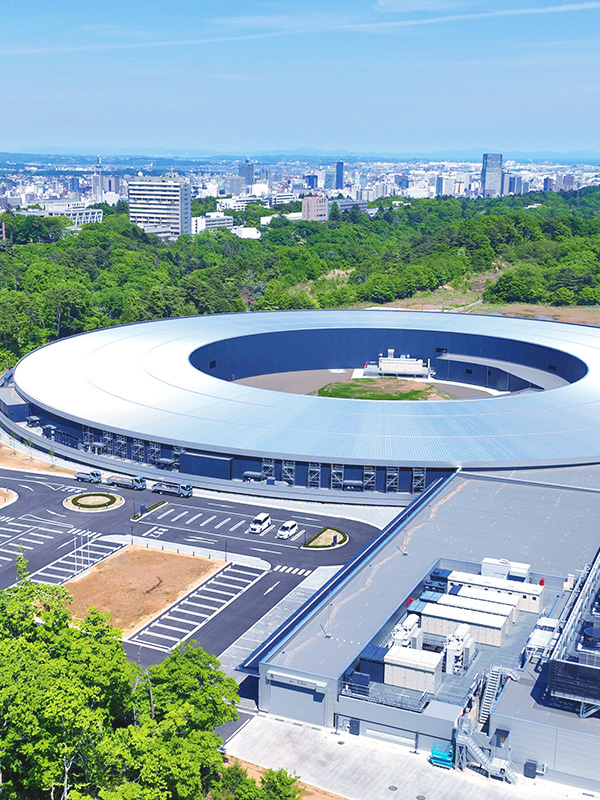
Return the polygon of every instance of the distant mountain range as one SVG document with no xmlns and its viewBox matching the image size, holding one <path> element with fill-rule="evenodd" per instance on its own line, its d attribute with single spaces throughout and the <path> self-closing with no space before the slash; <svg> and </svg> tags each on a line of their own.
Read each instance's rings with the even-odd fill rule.
<svg viewBox="0 0 600 800">
<path fill-rule="evenodd" d="M 94 151 L 79 149 L 67 150 L 62 147 L 39 147 L 35 153 L 22 153 L 0 152 L 0 165 L 47 164 L 94 164 L 97 153 L 112 163 L 126 163 L 139 166 L 152 160 L 161 164 L 203 161 L 210 162 L 229 161 L 247 157 L 262 163 L 272 163 L 282 160 L 310 160 L 327 163 L 342 159 L 349 162 L 365 160 L 409 161 L 480 161 L 484 152 L 503 152 L 504 159 L 537 163 L 549 162 L 565 164 L 583 164 L 600 165 L 600 151 L 587 150 L 562 152 L 554 151 L 504 151 L 500 148 L 485 148 L 462 150 L 443 150 L 416 152 L 359 152 L 343 150 L 328 151 L 311 148 L 299 148 L 287 150 L 275 150 L 268 152 L 257 151 L 220 153 L 216 151 L 188 149 L 148 148 L 136 148 L 110 149 Z"/>
</svg>

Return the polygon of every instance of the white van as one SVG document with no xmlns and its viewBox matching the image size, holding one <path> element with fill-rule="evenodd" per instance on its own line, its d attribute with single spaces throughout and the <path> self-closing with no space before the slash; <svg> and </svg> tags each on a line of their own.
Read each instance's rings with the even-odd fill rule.
<svg viewBox="0 0 600 800">
<path fill-rule="evenodd" d="M 265 531 L 269 527 L 271 523 L 271 519 L 270 514 L 264 512 L 257 515 L 252 521 L 249 528 L 249 532 L 255 534 L 259 534 Z"/>
</svg>

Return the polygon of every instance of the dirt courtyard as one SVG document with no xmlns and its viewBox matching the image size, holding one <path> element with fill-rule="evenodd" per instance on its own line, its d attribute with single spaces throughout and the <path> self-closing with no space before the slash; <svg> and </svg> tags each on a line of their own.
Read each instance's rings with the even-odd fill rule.
<svg viewBox="0 0 600 800">
<path fill-rule="evenodd" d="M 65 469 L 37 459 L 17 450 L 13 450 L 9 444 L 3 443 L 0 446 L 0 467 L 31 472 L 41 472 L 72 477 L 75 471 Z"/>
<path fill-rule="evenodd" d="M 91 605 L 102 611 L 110 613 L 114 625 L 122 629 L 125 638 L 151 619 L 163 609 L 207 579 L 226 563 L 221 560 L 181 554 L 133 545 L 125 548 L 94 567 L 88 574 L 79 579 L 70 581 L 65 585 L 73 599 L 71 610 L 75 618 L 83 618 Z"/>
</svg>

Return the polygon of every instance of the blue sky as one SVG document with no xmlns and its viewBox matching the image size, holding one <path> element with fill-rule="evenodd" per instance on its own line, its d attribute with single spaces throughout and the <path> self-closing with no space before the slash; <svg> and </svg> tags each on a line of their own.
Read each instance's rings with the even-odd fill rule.
<svg viewBox="0 0 600 800">
<path fill-rule="evenodd" d="M 151 150 L 205 150 L 221 152 L 264 152 L 307 147 L 328 151 L 399 152 L 470 149 L 545 151 L 600 150 L 600 2 L 556 2 L 540 0 L 173 0 L 104 0 L 99 4 L 57 0 L 4 0 L 0 25 L 0 151 L 82 150 L 89 152 Z"/>
</svg>

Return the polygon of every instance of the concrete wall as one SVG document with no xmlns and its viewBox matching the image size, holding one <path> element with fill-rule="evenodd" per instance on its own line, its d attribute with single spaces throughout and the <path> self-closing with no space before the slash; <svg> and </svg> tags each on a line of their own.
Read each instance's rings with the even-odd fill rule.
<svg viewBox="0 0 600 800">
<path fill-rule="evenodd" d="M 600 770 L 598 765 L 599 737 L 592 733 L 585 733 L 504 715 L 493 712 L 490 717 L 490 732 L 499 729 L 509 730 L 508 744 L 511 748 L 511 754 L 515 771 L 522 774 L 524 763 L 529 760 L 537 761 L 540 766 L 544 763 L 548 765 L 547 779 L 571 784 L 600 791 Z M 580 721 L 585 726 L 585 720 Z"/>
</svg>

